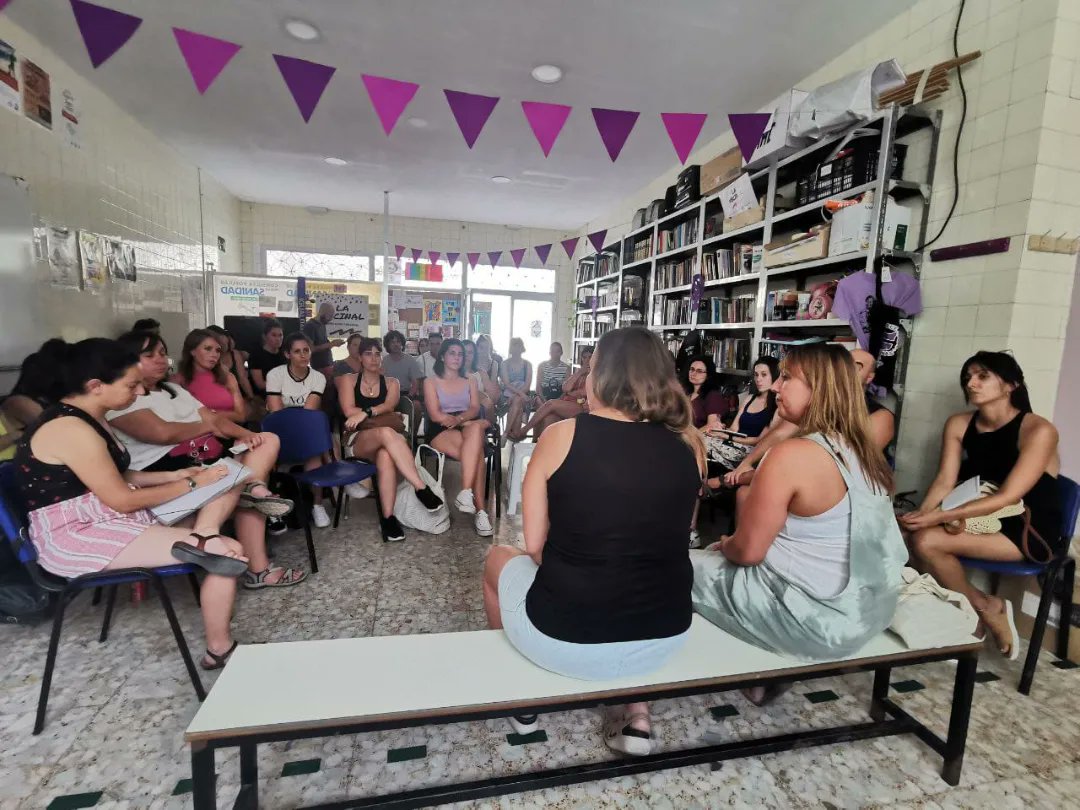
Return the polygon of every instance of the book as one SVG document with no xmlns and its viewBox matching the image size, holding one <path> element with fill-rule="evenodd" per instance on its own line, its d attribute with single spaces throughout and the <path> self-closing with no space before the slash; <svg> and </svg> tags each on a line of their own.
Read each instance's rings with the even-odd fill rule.
<svg viewBox="0 0 1080 810">
<path fill-rule="evenodd" d="M 961 483 L 950 492 L 943 500 L 940 507 L 942 511 L 948 511 L 959 507 L 967 503 L 982 497 L 981 488 L 981 482 L 978 475 Z"/>
</svg>

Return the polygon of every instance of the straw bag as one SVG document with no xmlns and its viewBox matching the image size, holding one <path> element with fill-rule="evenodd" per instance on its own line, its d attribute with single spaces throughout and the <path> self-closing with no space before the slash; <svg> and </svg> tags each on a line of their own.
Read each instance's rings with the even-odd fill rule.
<svg viewBox="0 0 1080 810">
<path fill-rule="evenodd" d="M 953 534 L 968 533 L 978 535 L 994 534 L 1002 531 L 1002 518 L 1023 516 L 1024 522 L 1020 546 L 1025 557 L 1033 562 L 1044 564 L 1049 562 L 1055 557 L 1051 547 L 1031 525 L 1031 513 L 1022 500 L 1002 507 L 991 514 L 950 522 L 944 526 L 946 532 Z M 983 482 L 980 486 L 980 497 L 988 497 L 998 493 L 998 486 L 990 482 Z M 1044 553 L 1043 558 L 1037 558 L 1030 552 L 1030 544 L 1033 539 L 1041 546 Z"/>
</svg>

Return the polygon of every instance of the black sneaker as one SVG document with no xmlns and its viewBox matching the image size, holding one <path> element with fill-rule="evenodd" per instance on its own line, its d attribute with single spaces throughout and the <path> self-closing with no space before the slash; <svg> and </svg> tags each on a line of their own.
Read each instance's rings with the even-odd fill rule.
<svg viewBox="0 0 1080 810">
<path fill-rule="evenodd" d="M 274 536 L 280 535 L 286 533 L 288 530 L 288 526 L 285 521 L 276 519 L 268 519 L 267 521 L 266 528 L 267 534 Z"/>
<path fill-rule="evenodd" d="M 385 518 L 380 518 L 380 528 L 384 542 L 399 542 L 405 540 L 405 534 L 401 525 L 396 516 L 392 516 Z"/>
<path fill-rule="evenodd" d="M 416 490 L 416 494 L 418 499 L 425 508 L 430 512 L 435 512 L 444 505 L 444 501 L 436 495 L 430 487 L 425 486 L 422 490 Z"/>
</svg>

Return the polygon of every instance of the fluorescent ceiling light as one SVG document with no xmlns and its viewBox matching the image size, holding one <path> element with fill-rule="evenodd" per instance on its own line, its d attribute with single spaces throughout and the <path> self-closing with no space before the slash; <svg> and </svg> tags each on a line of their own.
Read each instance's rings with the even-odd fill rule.
<svg viewBox="0 0 1080 810">
<path fill-rule="evenodd" d="M 499 184 L 507 184 L 511 182 L 511 178 L 504 176 L 498 175 L 491 178 L 492 182 Z"/>
<path fill-rule="evenodd" d="M 298 40 L 306 42 L 315 41 L 321 38 L 321 34 L 318 28 L 310 22 L 296 18 L 290 18 L 285 20 L 284 25 L 284 29 L 288 35 Z"/>
<path fill-rule="evenodd" d="M 335 166 L 343 166 L 348 165 L 348 161 L 344 159 L 337 157 L 324 157 L 324 162 L 330 165 Z"/>
<path fill-rule="evenodd" d="M 407 123 L 413 127 L 420 129 L 427 128 L 429 124 L 427 120 L 419 117 L 411 117 L 407 119 Z"/>
<path fill-rule="evenodd" d="M 563 73 L 562 69 L 556 66 L 548 64 L 543 64 L 534 67 L 531 73 L 532 77 L 537 81 L 546 84 L 554 84 L 561 80 Z"/>
</svg>

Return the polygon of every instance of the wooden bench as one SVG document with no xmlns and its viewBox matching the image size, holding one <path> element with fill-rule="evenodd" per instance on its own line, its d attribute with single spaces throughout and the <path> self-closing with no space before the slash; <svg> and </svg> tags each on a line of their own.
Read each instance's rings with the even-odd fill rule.
<svg viewBox="0 0 1080 810">
<path fill-rule="evenodd" d="M 470 721 L 528 713 L 544 713 L 726 691 L 754 685 L 817 679 L 864 671 L 874 672 L 870 722 L 786 734 L 529 773 L 344 801 L 322 807 L 422 807 L 807 747 L 912 733 L 944 758 L 942 776 L 950 785 L 958 784 L 963 760 L 978 654 L 983 644 L 968 636 L 936 649 L 908 650 L 898 638 L 886 632 L 850 659 L 804 664 L 739 641 L 695 615 L 687 644 L 667 665 L 645 678 L 587 682 L 546 672 L 518 654 L 501 631 L 377 637 L 240 646 L 184 734 L 191 747 L 194 805 L 197 810 L 216 807 L 215 750 L 239 746 L 241 787 L 234 807 L 258 807 L 257 746 L 263 743 Z M 956 660 L 957 664 L 948 736 L 943 740 L 887 698 L 892 667 Z"/>
</svg>

